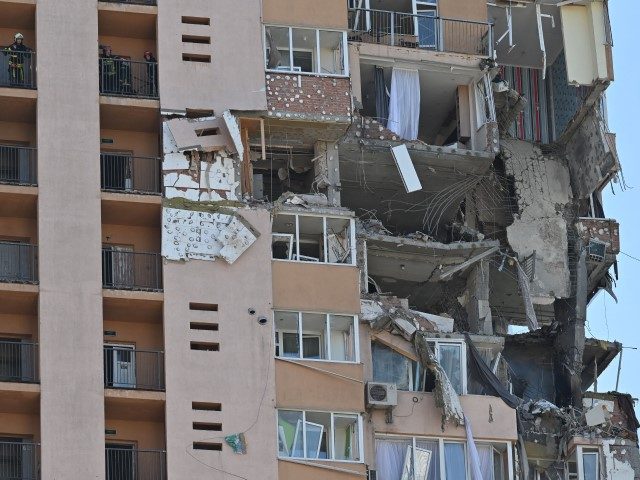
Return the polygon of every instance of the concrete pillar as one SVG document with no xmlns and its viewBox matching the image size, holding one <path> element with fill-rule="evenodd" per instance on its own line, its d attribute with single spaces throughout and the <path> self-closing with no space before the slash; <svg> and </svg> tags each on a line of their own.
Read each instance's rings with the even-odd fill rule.
<svg viewBox="0 0 640 480">
<path fill-rule="evenodd" d="M 314 163 L 314 169 L 315 179 L 320 189 L 326 188 L 328 200 L 330 205 L 337 206 L 341 206 L 340 187 L 339 156 L 337 144 L 321 141 L 317 141 L 314 146 L 314 155 L 316 159 Z"/>
<path fill-rule="evenodd" d="M 101 213 L 99 155 L 100 148 L 98 66 L 98 16 L 96 0 L 38 0 L 37 13 L 38 94 L 37 119 L 39 196 L 38 201 L 39 259 L 40 284 L 39 301 L 39 336 L 40 340 L 42 479 L 99 480 L 105 478 L 103 361 L 101 261 Z"/>
<path fill-rule="evenodd" d="M 469 324 L 472 333 L 491 335 L 493 334 L 492 316 L 489 304 L 489 266 L 488 262 L 481 261 L 473 267 L 467 278 L 467 284 L 468 300 L 466 306 Z"/>
</svg>

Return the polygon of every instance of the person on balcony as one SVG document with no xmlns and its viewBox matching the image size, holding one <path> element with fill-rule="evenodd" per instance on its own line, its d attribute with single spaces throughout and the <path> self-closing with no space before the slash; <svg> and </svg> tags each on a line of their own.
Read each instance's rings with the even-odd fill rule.
<svg viewBox="0 0 640 480">
<path fill-rule="evenodd" d="M 148 95 L 153 97 L 157 96 L 157 60 L 150 51 L 144 51 L 144 59 L 147 65 L 147 73 Z"/>
<path fill-rule="evenodd" d="M 25 82 L 25 61 L 30 60 L 30 53 L 32 50 L 24 44 L 24 36 L 19 32 L 14 35 L 14 43 L 4 49 L 4 54 L 9 56 L 9 74 L 11 85 L 23 85 Z"/>
<path fill-rule="evenodd" d="M 100 55 L 100 91 L 104 93 L 117 93 L 119 84 L 118 74 L 119 68 L 118 61 L 119 57 L 113 55 L 111 47 L 108 45 L 101 45 L 100 47 L 102 51 Z"/>
</svg>

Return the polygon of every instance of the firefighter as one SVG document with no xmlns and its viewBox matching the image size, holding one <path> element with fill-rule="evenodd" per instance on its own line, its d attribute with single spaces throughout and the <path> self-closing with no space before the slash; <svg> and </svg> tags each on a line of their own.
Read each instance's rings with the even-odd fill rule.
<svg viewBox="0 0 640 480">
<path fill-rule="evenodd" d="M 25 60 L 30 60 L 30 53 L 32 50 L 24 44 L 24 36 L 20 33 L 16 33 L 14 36 L 14 43 L 5 49 L 4 54 L 9 56 L 9 74 L 11 85 L 22 85 L 25 81 Z"/>
<path fill-rule="evenodd" d="M 153 97 L 157 96 L 157 60 L 150 51 L 144 51 L 144 59 L 147 65 L 147 83 L 149 89 L 147 93 Z"/>
<path fill-rule="evenodd" d="M 100 55 L 100 91 L 104 93 L 117 93 L 119 84 L 118 77 L 118 67 L 117 63 L 118 58 L 112 54 L 111 46 L 105 45 L 100 47 L 102 51 Z"/>
</svg>

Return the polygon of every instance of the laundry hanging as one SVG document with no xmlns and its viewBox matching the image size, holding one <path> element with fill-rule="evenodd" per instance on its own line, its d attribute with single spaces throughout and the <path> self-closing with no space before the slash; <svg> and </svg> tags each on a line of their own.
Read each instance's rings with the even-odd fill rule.
<svg viewBox="0 0 640 480">
<path fill-rule="evenodd" d="M 418 71 L 399 68 L 393 68 L 392 74 L 391 87 L 389 106 L 389 116 L 387 128 L 395 133 L 403 139 L 408 140 L 416 140 L 418 135 L 418 129 L 420 110 L 420 83 Z"/>
</svg>

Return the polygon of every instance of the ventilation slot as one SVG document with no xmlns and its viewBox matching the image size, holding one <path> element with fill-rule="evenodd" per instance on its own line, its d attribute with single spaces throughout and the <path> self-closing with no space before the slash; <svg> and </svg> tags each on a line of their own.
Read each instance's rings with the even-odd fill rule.
<svg viewBox="0 0 640 480">
<path fill-rule="evenodd" d="M 189 35 L 184 35 L 183 33 L 182 38 L 182 42 L 184 43 L 205 44 L 211 44 L 211 37 L 207 36 Z"/>
<path fill-rule="evenodd" d="M 220 423 L 198 422 L 193 422 L 193 429 L 195 430 L 210 431 L 222 431 L 222 424 Z"/>
<path fill-rule="evenodd" d="M 184 24 L 199 25 L 203 25 L 207 26 L 210 25 L 210 18 L 206 17 L 183 16 L 182 16 L 182 23 Z"/>
<path fill-rule="evenodd" d="M 213 311 L 217 312 L 218 310 L 218 304 L 198 303 L 194 302 L 190 302 L 189 305 L 189 309 L 191 310 L 202 311 Z"/>
<path fill-rule="evenodd" d="M 191 54 L 183 53 L 182 56 L 182 60 L 186 62 L 212 63 L 211 62 L 211 56 L 209 55 L 195 54 Z"/>
<path fill-rule="evenodd" d="M 193 442 L 193 449 L 196 450 L 222 451 L 222 445 L 221 443 L 201 442 Z"/>
<path fill-rule="evenodd" d="M 204 342 L 192 341 L 191 343 L 190 341 L 191 349 L 191 350 L 204 351 L 219 351 L 219 343 L 209 342 Z"/>
<path fill-rule="evenodd" d="M 193 410 L 202 411 L 221 411 L 221 405 L 220 403 L 210 402 L 192 402 L 192 408 Z"/>
<path fill-rule="evenodd" d="M 218 331 L 220 326 L 216 323 L 194 322 L 190 322 L 190 329 L 192 330 L 213 331 Z"/>
</svg>

